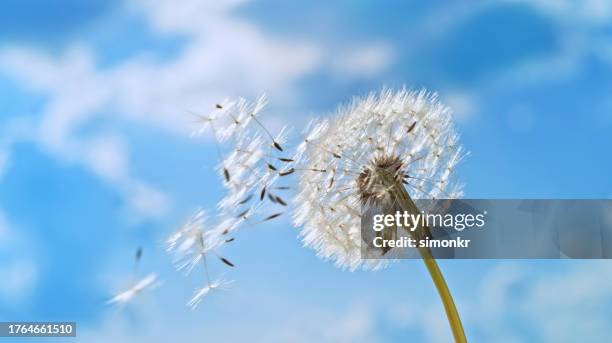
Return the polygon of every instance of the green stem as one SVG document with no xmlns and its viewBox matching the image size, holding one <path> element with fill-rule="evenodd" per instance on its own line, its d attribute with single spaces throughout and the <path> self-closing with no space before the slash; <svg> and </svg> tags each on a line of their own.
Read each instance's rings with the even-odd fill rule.
<svg viewBox="0 0 612 343">
<path fill-rule="evenodd" d="M 464 343 L 467 341 L 459 314 L 456 307 L 449 289 L 441 271 L 438 266 L 438 264 L 427 249 L 419 249 L 420 252 L 426 267 L 436 287 L 445 309 L 446 314 L 454 337 L 455 342 Z"/>
<path fill-rule="evenodd" d="M 420 254 L 436 288 L 443 304 L 453 335 L 455 342 L 460 343 L 466 343 L 467 341 L 461 321 L 460 317 L 447 284 L 437 263 L 428 248 L 418 248 Z M 404 211 L 415 214 L 421 213 L 418 208 L 405 189 L 402 184 L 396 184 L 392 188 L 392 192 L 396 201 Z M 409 231 L 410 235 L 415 239 L 419 241 L 427 236 L 432 237 L 428 227 L 419 227 L 415 232 Z"/>
</svg>

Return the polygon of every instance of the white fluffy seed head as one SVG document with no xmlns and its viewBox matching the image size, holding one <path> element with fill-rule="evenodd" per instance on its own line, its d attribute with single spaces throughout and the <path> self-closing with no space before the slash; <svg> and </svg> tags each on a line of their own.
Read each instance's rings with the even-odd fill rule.
<svg viewBox="0 0 612 343">
<path fill-rule="evenodd" d="M 393 180 L 404 184 L 412 199 L 456 198 L 461 196 L 461 186 L 452 180 L 453 170 L 464 154 L 453 125 L 450 109 L 439 102 L 436 95 L 423 91 L 398 91 L 384 90 L 364 98 L 356 98 L 348 106 L 340 108 L 335 117 L 328 121 L 311 122 L 297 153 L 301 170 L 294 219 L 295 224 L 302 227 L 301 235 L 304 245 L 315 249 L 320 257 L 332 260 L 340 267 L 352 270 L 362 266 L 369 270 L 384 267 L 390 261 L 385 259 L 361 259 L 361 206 L 379 206 L 388 200 L 388 181 Z"/>
</svg>

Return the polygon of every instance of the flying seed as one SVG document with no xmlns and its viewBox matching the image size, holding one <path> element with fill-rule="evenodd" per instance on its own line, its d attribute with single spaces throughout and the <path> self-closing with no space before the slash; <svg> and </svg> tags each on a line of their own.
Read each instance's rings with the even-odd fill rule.
<svg viewBox="0 0 612 343">
<path fill-rule="evenodd" d="M 263 201 L 264 198 L 266 193 L 266 187 L 264 187 L 261 192 L 260 195 L 260 201 Z"/>
<path fill-rule="evenodd" d="M 265 218 L 263 221 L 268 221 L 276 218 L 283 214 L 282 212 L 280 213 L 276 213 Z"/>
<path fill-rule="evenodd" d="M 279 173 L 279 176 L 284 176 L 289 175 L 295 172 L 295 169 L 293 168 L 291 168 L 286 171 L 282 172 Z"/>
<path fill-rule="evenodd" d="M 243 200 L 238 203 L 238 205 L 242 205 L 248 202 L 253 196 L 251 193 L 250 195 L 249 195 Z"/>
<path fill-rule="evenodd" d="M 230 181 L 230 174 L 227 168 L 225 168 L 223 169 L 225 180 L 229 183 Z"/>
<path fill-rule="evenodd" d="M 280 161 L 285 162 L 294 162 L 294 160 L 289 158 L 279 158 Z"/>
<path fill-rule="evenodd" d="M 279 196 L 275 196 L 276 202 L 282 205 L 283 206 L 287 206 L 287 203 L 281 198 Z"/>
<path fill-rule="evenodd" d="M 278 150 L 282 152 L 283 150 L 283 149 L 278 142 L 274 141 L 273 144 L 274 147 Z"/>
<path fill-rule="evenodd" d="M 417 122 L 416 121 L 412 124 L 411 125 L 407 130 L 407 133 L 410 133 L 415 127 Z"/>
<path fill-rule="evenodd" d="M 225 258 L 219 256 L 219 258 L 222 262 L 231 267 L 235 267 L 235 265 Z"/>
</svg>

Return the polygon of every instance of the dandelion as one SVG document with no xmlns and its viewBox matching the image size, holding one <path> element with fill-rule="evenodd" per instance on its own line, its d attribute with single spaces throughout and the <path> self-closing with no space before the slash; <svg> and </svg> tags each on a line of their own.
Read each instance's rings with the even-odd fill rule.
<svg viewBox="0 0 612 343">
<path fill-rule="evenodd" d="M 299 189 L 295 199 L 296 207 L 294 223 L 302 228 L 301 235 L 305 246 L 315 249 L 319 257 L 332 260 L 340 267 L 353 270 L 359 267 L 374 269 L 385 267 L 389 259 L 361 259 L 361 247 L 365 242 L 361 236 L 360 223 L 363 210 L 393 213 L 398 210 L 420 213 L 413 200 L 418 199 L 455 198 L 461 196 L 461 186 L 451 178 L 457 164 L 464 155 L 452 123 L 450 110 L 439 102 L 436 95 L 425 92 L 385 90 L 362 99 L 356 99 L 348 106 L 339 109 L 336 117 L 328 121 L 318 121 L 311 124 L 305 138 L 298 148 L 297 154 L 300 166 Z M 422 248 L 421 254 L 443 301 L 456 341 L 463 342 L 465 338 L 458 314 L 439 268 L 428 250 Z M 396 228 L 382 233 L 390 238 L 403 233 Z M 427 227 L 417 230 L 417 238 L 427 235 Z M 378 253 L 380 257 L 388 252 L 382 249 Z"/>
<path fill-rule="evenodd" d="M 130 288 L 124 291 L 119 293 L 106 302 L 107 305 L 124 305 L 131 301 L 135 297 L 146 289 L 151 288 L 158 284 L 157 279 L 158 279 L 157 274 L 151 273 L 146 276 L 137 282 Z"/>
<path fill-rule="evenodd" d="M 202 125 L 198 134 L 210 128 L 219 156 L 218 172 L 227 193 L 217 203 L 216 224 L 206 233 L 191 228 L 201 226 L 203 220 L 197 219 L 169 238 L 168 245 L 170 250 L 195 252 L 183 267 L 189 269 L 201 261 L 206 265 L 206 256 L 223 244 L 233 241 L 228 235 L 243 227 L 252 226 L 279 218 L 289 210 L 293 210 L 294 223 L 301 228 L 300 234 L 304 245 L 314 249 L 320 257 L 334 261 L 338 266 L 352 270 L 359 268 L 376 269 L 386 266 L 390 259 L 363 259 L 361 247 L 365 242 L 360 229 L 362 211 L 393 213 L 398 210 L 420 213 L 413 199 L 457 198 L 461 196 L 461 186 L 453 178 L 453 173 L 464 153 L 452 124 L 450 109 L 438 102 L 436 95 L 425 92 L 382 90 L 363 99 L 356 99 L 349 105 L 339 109 L 336 117 L 330 120 L 315 120 L 308 125 L 304 137 L 295 149 L 286 143 L 286 129 L 275 136 L 263 125 L 260 116 L 266 104 L 266 97 L 261 97 L 253 104 L 242 100 L 219 103 L 211 116 L 200 116 Z M 419 249 L 443 302 L 457 342 L 464 342 L 465 338 L 458 314 L 443 277 L 429 250 Z M 195 292 L 188 305 L 193 308 L 212 290 L 221 288 L 228 283 L 224 281 L 211 282 L 207 272 L 206 285 Z M 428 234 L 428 228 L 422 227 L 414 233 L 419 239 Z M 396 229 L 382 232 L 388 237 L 405 234 Z M 282 192 L 298 190 L 291 203 Z M 388 256 L 389 251 L 381 249 L 374 257 Z M 222 262 L 231 267 L 232 263 L 218 256 Z M 297 188 L 290 184 L 297 176 Z"/>
</svg>

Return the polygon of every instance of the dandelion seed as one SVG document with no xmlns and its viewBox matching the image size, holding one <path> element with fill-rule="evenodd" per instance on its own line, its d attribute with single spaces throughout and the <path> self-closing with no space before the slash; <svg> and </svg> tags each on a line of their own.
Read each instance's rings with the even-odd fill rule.
<svg viewBox="0 0 612 343">
<path fill-rule="evenodd" d="M 223 243 L 225 239 L 221 237 L 223 233 L 218 230 L 205 230 L 205 215 L 203 211 L 199 211 L 196 215 L 189 219 L 190 220 L 167 240 L 167 250 L 175 254 L 175 262 L 177 270 L 184 271 L 188 274 L 192 271 L 197 264 L 204 260 L 207 253 L 213 251 Z"/>
<path fill-rule="evenodd" d="M 158 284 L 157 279 L 157 274 L 151 273 L 136 283 L 131 287 L 123 292 L 119 293 L 109 300 L 107 301 L 106 305 L 124 305 L 126 304 L 143 291 L 148 288 L 151 288 Z"/>
<path fill-rule="evenodd" d="M 253 196 L 251 193 L 249 196 L 246 196 L 248 197 L 242 200 L 237 204 L 242 205 L 250 201 Z"/>
<path fill-rule="evenodd" d="M 273 197 L 275 198 L 276 202 L 282 205 L 283 206 L 287 206 L 287 204 L 281 197 L 277 196 Z"/>
<path fill-rule="evenodd" d="M 269 200 L 273 202 L 273 203 L 277 203 L 276 197 L 272 194 L 268 192 L 268 196 Z"/>
<path fill-rule="evenodd" d="M 287 170 L 282 172 L 279 172 L 279 176 L 286 176 L 291 174 L 295 172 L 295 169 L 293 168 L 291 168 Z"/>
<path fill-rule="evenodd" d="M 247 210 L 245 210 L 237 215 L 238 218 L 243 218 L 248 214 L 249 210 L 248 208 Z"/>
<path fill-rule="evenodd" d="M 284 213 L 276 213 L 274 214 L 269 216 L 262 220 L 264 221 L 268 221 L 276 218 L 282 215 Z"/>
<path fill-rule="evenodd" d="M 231 267 L 235 267 L 235 265 L 231 262 L 225 258 L 219 256 L 219 258 L 222 262 Z"/>
<path fill-rule="evenodd" d="M 407 133 L 408 133 L 412 132 L 416 125 L 416 121 L 407 129 Z"/>
<path fill-rule="evenodd" d="M 137 250 L 135 257 L 135 261 L 138 262 L 139 262 L 142 257 L 142 249 L 140 246 Z"/>
<path fill-rule="evenodd" d="M 197 307 L 205 296 L 209 294 L 211 291 L 220 290 L 226 290 L 229 285 L 233 283 L 233 281 L 229 281 L 224 279 L 218 279 L 198 289 L 197 288 L 191 299 L 187 302 L 187 306 L 191 307 L 193 309 L 197 308 Z"/>
<path fill-rule="evenodd" d="M 193 245 L 198 234 L 201 233 L 205 218 L 205 213 L 202 209 L 189 219 L 189 221 L 182 226 L 166 240 L 167 251 L 171 252 L 178 249 L 182 252 L 188 249 Z"/>
<path fill-rule="evenodd" d="M 278 150 L 282 152 L 283 151 L 284 151 L 280 144 L 278 142 L 274 141 L 273 144 L 274 147 Z"/>
</svg>

